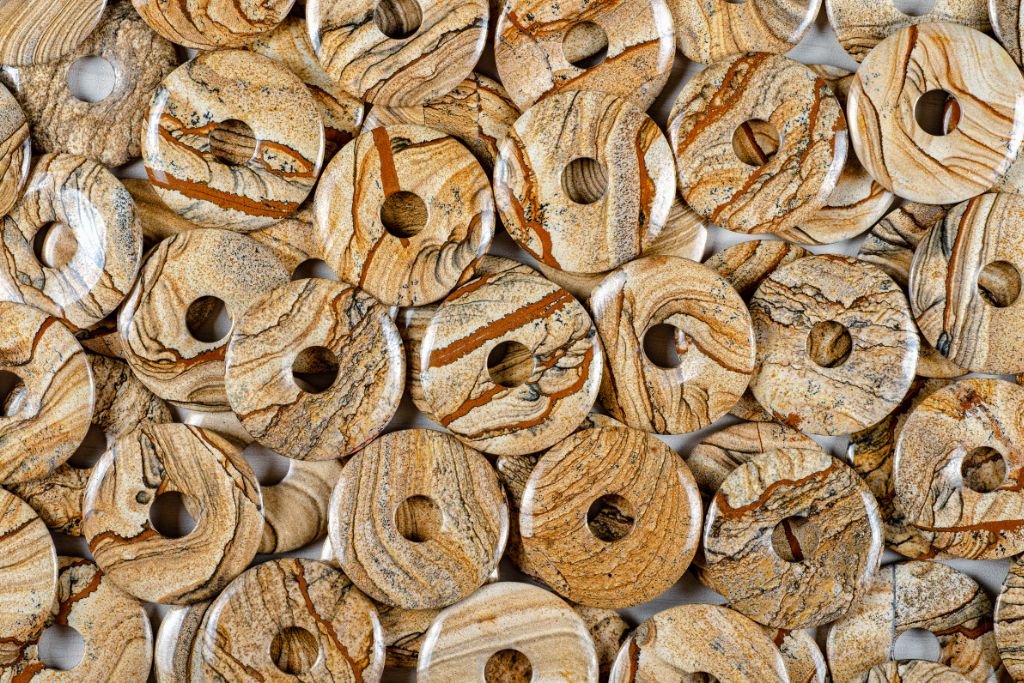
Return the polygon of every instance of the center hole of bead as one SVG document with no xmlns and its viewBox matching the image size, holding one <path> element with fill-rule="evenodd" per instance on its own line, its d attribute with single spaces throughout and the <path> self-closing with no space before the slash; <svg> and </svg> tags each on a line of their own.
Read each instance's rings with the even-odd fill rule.
<svg viewBox="0 0 1024 683">
<path fill-rule="evenodd" d="M 604 62 L 607 57 L 609 44 L 606 32 L 598 23 L 587 21 L 573 25 L 564 35 L 562 45 L 563 54 L 568 62 L 577 68 L 584 69 L 592 68 Z"/>
<path fill-rule="evenodd" d="M 425 542 L 439 535 L 443 521 L 443 515 L 437 503 L 428 496 L 417 495 L 408 498 L 401 503 L 395 512 L 395 522 L 399 532 L 403 538 L 415 543 Z"/>
<path fill-rule="evenodd" d="M 186 312 L 186 326 L 190 334 L 198 341 L 206 343 L 218 342 L 227 336 L 231 328 L 231 320 L 223 300 L 214 296 L 202 296 L 191 303 Z"/>
<path fill-rule="evenodd" d="M 985 301 L 994 307 L 1001 308 L 1007 307 L 1016 302 L 1020 295 L 1021 289 L 1021 275 L 1014 265 L 1005 261 L 995 261 L 987 265 L 980 271 L 977 286 L 978 292 Z"/>
<path fill-rule="evenodd" d="M 179 492 L 167 492 L 157 496 L 150 508 L 150 521 L 153 528 L 164 537 L 172 539 L 185 537 L 194 530 L 196 523 L 184 505 L 184 500 Z M 141 500 L 138 495 L 136 501 L 144 504 L 149 501 Z M 141 496 L 145 499 L 149 495 L 142 492 Z"/>
<path fill-rule="evenodd" d="M 314 666 L 320 654 L 320 648 L 318 640 L 310 631 L 298 626 L 291 626 L 282 630 L 272 639 L 270 649 L 271 657 L 278 669 L 286 674 L 299 675 L 306 673 Z"/>
<path fill-rule="evenodd" d="M 513 388 L 526 383 L 533 374 L 535 367 L 535 362 L 532 354 L 524 344 L 516 341 L 504 341 L 492 348 L 488 355 L 487 362 L 487 367 L 490 378 L 495 384 L 508 388 Z"/>
<path fill-rule="evenodd" d="M 91 424 L 83 441 L 68 460 L 68 464 L 77 469 L 91 469 L 107 449 L 107 435 L 103 428 L 93 423 Z"/>
<path fill-rule="evenodd" d="M 292 461 L 270 449 L 254 442 L 243 448 L 243 455 L 252 468 L 261 487 L 268 488 L 278 484 L 287 476 Z"/>
<path fill-rule="evenodd" d="M 230 119 L 219 123 L 210 131 L 209 136 L 210 151 L 216 158 L 230 165 L 244 165 L 253 159 L 256 154 L 256 143 L 255 134 L 248 124 L 240 120 Z"/>
<path fill-rule="evenodd" d="M 528 657 L 520 651 L 512 649 L 504 649 L 492 655 L 486 662 L 484 676 L 485 683 L 531 683 L 533 676 L 532 665 Z"/>
<path fill-rule="evenodd" d="M 401 238 L 409 238 L 419 233 L 425 225 L 428 219 L 428 210 L 424 200 L 414 193 L 406 191 L 398 191 L 387 196 L 380 209 L 380 219 L 386 231 L 393 236 Z"/>
<path fill-rule="evenodd" d="M 298 354 L 292 363 L 292 375 L 295 382 L 302 390 L 308 393 L 319 394 L 329 389 L 336 382 L 339 372 L 339 366 L 336 355 L 330 350 L 322 346 L 313 346 L 305 349 Z"/>
<path fill-rule="evenodd" d="M 814 554 L 819 544 L 819 534 L 817 526 L 810 520 L 801 516 L 793 516 L 784 519 L 775 526 L 772 535 L 772 546 L 777 555 L 786 562 L 801 562 Z"/>
<path fill-rule="evenodd" d="M 893 645 L 893 660 L 898 661 L 909 659 L 923 660 L 936 662 L 940 661 L 942 646 L 936 635 L 925 629 L 915 628 L 906 630 L 899 635 Z"/>
<path fill-rule="evenodd" d="M 78 244 L 71 227 L 61 222 L 51 222 L 38 229 L 33 239 L 33 251 L 37 260 L 44 266 L 52 268 L 61 268 L 71 261 L 77 250 Z"/>
<path fill-rule="evenodd" d="M 808 335 L 807 344 L 807 352 L 809 356 L 817 365 L 827 368 L 834 368 L 846 363 L 852 351 L 852 338 L 848 329 L 843 325 L 835 321 L 822 321 L 815 324 Z"/>
<path fill-rule="evenodd" d="M 633 529 L 635 522 L 633 507 L 628 500 L 617 494 L 606 494 L 593 501 L 587 513 L 587 521 L 588 527 L 593 535 L 602 541 L 613 542 L 625 538 Z"/>
<path fill-rule="evenodd" d="M 5 370 L 0 370 L 0 417 L 8 417 L 16 414 L 27 391 L 23 382 L 19 376 L 12 372 Z"/>
<path fill-rule="evenodd" d="M 561 178 L 562 187 L 564 192 L 574 203 L 586 205 L 597 202 L 607 193 L 608 185 L 607 171 L 604 165 L 596 159 L 588 157 L 581 157 L 573 160 L 564 168 Z"/>
<path fill-rule="evenodd" d="M 663 323 L 651 327 L 645 334 L 643 338 L 643 350 L 649 361 L 658 367 L 666 369 L 676 368 L 682 364 L 682 356 L 685 352 L 685 338 L 680 329 L 672 325 Z"/>
<path fill-rule="evenodd" d="M 964 486 L 979 493 L 988 493 L 994 491 L 1006 481 L 1007 473 L 1007 464 L 1002 454 L 990 447 L 979 447 L 968 452 L 961 464 L 961 474 Z"/>
<path fill-rule="evenodd" d="M 420 27 L 422 23 L 422 10 L 417 0 L 380 0 L 375 7 L 373 15 L 374 22 L 379 30 L 385 35 L 393 39 L 403 39 L 412 36 Z"/>
<path fill-rule="evenodd" d="M 934 136 L 944 136 L 954 131 L 959 123 L 960 111 L 958 100 L 949 92 L 941 89 L 926 91 L 918 99 L 915 105 L 915 118 L 919 126 L 928 134 Z"/>
<path fill-rule="evenodd" d="M 932 11 L 936 4 L 937 0 L 892 0 L 897 10 L 906 15 L 912 17 L 924 15 Z"/>
<path fill-rule="evenodd" d="M 38 656 L 41 662 L 51 669 L 62 671 L 72 670 L 78 666 L 84 657 L 85 642 L 80 633 L 72 627 L 58 624 L 54 624 L 43 631 L 38 644 Z"/>
<path fill-rule="evenodd" d="M 67 73 L 66 80 L 67 85 L 73 97 L 80 101 L 88 103 L 95 103 L 103 101 L 112 93 L 116 79 L 115 69 L 107 59 L 99 56 L 87 56 L 79 59 L 72 64 Z"/>
<path fill-rule="evenodd" d="M 760 119 L 751 119 L 741 124 L 734 132 L 732 143 L 735 154 L 744 163 L 753 167 L 759 167 L 768 163 L 775 155 L 780 147 L 781 137 L 777 129 L 771 122 Z"/>
</svg>

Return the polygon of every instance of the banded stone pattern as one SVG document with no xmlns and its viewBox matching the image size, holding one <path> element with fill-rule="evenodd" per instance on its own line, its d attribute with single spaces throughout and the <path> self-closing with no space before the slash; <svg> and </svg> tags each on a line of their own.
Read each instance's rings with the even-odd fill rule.
<svg viewBox="0 0 1024 683">
<path fill-rule="evenodd" d="M 412 429 L 385 434 L 348 460 L 329 503 L 329 537 L 342 571 L 372 599 L 408 609 L 440 608 L 460 601 L 482 585 L 500 560 L 508 534 L 509 519 L 505 497 L 493 469 L 480 453 L 468 448 L 448 434 L 430 430 Z M 431 516 L 428 505 L 437 512 Z"/>
<path fill-rule="evenodd" d="M 71 51 L 93 31 L 101 20 L 108 0 L 51 0 L 43 2 L 25 2 L 21 0 L 1 0 L 0 5 L 0 26 L 5 27 L 0 39 L 0 63 L 11 65 L 25 65 L 46 63 L 57 59 Z"/>
<path fill-rule="evenodd" d="M 492 454 L 529 454 L 550 447 L 574 431 L 585 418 L 596 400 L 601 381 L 603 357 L 596 328 L 582 305 L 564 290 L 536 275 L 513 270 L 491 275 L 482 275 L 454 291 L 437 309 L 422 343 L 420 374 L 425 399 L 439 423 L 470 446 Z M 488 368 L 488 357 L 493 349 L 504 342 L 521 344 L 531 356 L 532 368 L 525 382 L 511 387 L 494 381 Z"/>
<path fill-rule="evenodd" d="M 156 395 L 189 409 L 222 411 L 227 408 L 224 378 L 228 336 L 212 342 L 200 341 L 189 332 L 186 321 L 189 306 L 203 297 L 221 298 L 232 321 L 239 321 L 254 299 L 289 281 L 289 273 L 271 251 L 247 236 L 221 230 L 202 229 L 188 231 L 164 240 L 150 253 L 135 285 L 120 311 L 118 321 L 125 357 L 137 377 Z"/>
<path fill-rule="evenodd" d="M 16 203 L 29 176 L 31 153 L 31 138 L 27 119 L 18 102 L 6 87 L 0 84 L 0 215 L 6 214 Z"/>
<path fill-rule="evenodd" d="M 174 43 L 199 50 L 216 50 L 222 48 L 242 46 L 270 31 L 285 19 L 296 0 L 132 0 L 138 12 L 155 31 Z"/>
<path fill-rule="evenodd" d="M 490 246 L 495 227 L 494 202 L 488 177 L 474 156 L 456 138 L 421 125 L 400 125 L 364 132 L 337 154 L 322 176 L 314 200 L 314 219 L 328 266 L 342 279 L 365 290 L 387 305 L 418 306 L 435 302 L 446 296 L 469 272 Z M 381 210 L 389 200 L 401 206 L 408 194 L 416 195 L 426 208 L 424 216 L 415 211 L 399 212 L 385 225 Z"/>
<path fill-rule="evenodd" d="M 628 100 L 607 93 L 575 91 L 551 95 L 524 112 L 499 144 L 499 157 L 494 173 L 495 199 L 507 232 L 525 251 L 552 268 L 580 273 L 605 272 L 635 258 L 661 233 L 676 191 L 671 147 L 654 121 Z M 590 159 L 595 170 L 575 171 L 578 159 Z"/>
<path fill-rule="evenodd" d="M 199 226 L 249 232 L 293 215 L 312 190 L 322 168 L 326 136 L 318 104 L 304 83 L 278 61 L 244 50 L 222 50 L 199 54 L 166 77 L 151 98 L 143 140 L 143 158 L 147 175 L 163 202 L 183 217 Z M 211 136 L 233 121 L 242 121 L 251 131 L 251 139 L 244 140 L 249 158 L 234 164 L 218 155 L 211 146 Z"/>
<path fill-rule="evenodd" d="M 771 234 L 796 241 L 805 241 L 798 228 L 827 204 L 847 160 L 847 130 L 843 110 L 827 82 L 804 65 L 779 55 L 757 53 L 717 62 L 698 74 L 684 86 L 674 102 L 668 124 L 678 172 L 680 194 L 693 209 L 719 226 L 742 233 Z M 785 133 L 776 154 L 764 164 L 752 166 L 738 156 L 731 142 L 736 129 L 750 120 L 764 120 Z"/>
<path fill-rule="evenodd" d="M 994 632 L 999 654 L 1008 674 L 1016 681 L 1024 680 L 1024 613 L 1024 557 L 1017 557 L 1010 561 L 1009 568 L 996 602 L 994 617 Z"/>
<path fill-rule="evenodd" d="M 724 683 L 737 683 L 756 680 L 765 683 L 783 683 L 789 680 L 782 655 L 771 638 L 760 625 L 739 613 L 725 607 L 703 604 L 684 604 L 660 612 L 641 623 L 619 651 L 609 679 L 610 683 L 658 683 L 671 680 L 685 680 L 696 672 L 708 673 Z"/>
<path fill-rule="evenodd" d="M 524 583 L 500 582 L 485 586 L 461 602 L 441 612 L 428 631 L 418 662 L 417 679 L 420 683 L 443 683 L 480 680 L 490 657 L 503 650 L 514 649 L 526 656 L 532 665 L 533 680 L 572 683 L 591 683 L 598 680 L 598 664 L 594 646 L 583 620 L 569 605 L 545 589 Z"/>
<path fill-rule="evenodd" d="M 1021 46 L 1021 37 L 1024 32 L 1024 15 L 1021 10 L 1022 0 L 992 0 L 988 3 L 990 17 L 993 31 L 1003 46 L 1019 65 L 1024 59 Z"/>
<path fill-rule="evenodd" d="M 321 562 L 297 558 L 283 558 L 269 561 L 247 571 L 229 585 L 208 610 L 191 673 L 193 680 L 218 680 L 228 682 L 283 679 L 288 669 L 302 670 L 302 677 L 292 676 L 294 680 L 323 681 L 372 681 L 380 679 L 384 663 L 384 650 L 378 615 L 371 602 L 340 572 Z M 302 644 L 284 639 L 279 651 L 269 646 L 279 634 L 303 629 L 315 642 L 311 657 Z"/>
<path fill-rule="evenodd" d="M 237 445 L 214 432 L 180 424 L 146 425 L 120 438 L 96 465 L 85 496 L 82 530 L 97 563 L 115 584 L 139 599 L 164 604 L 187 604 L 212 598 L 249 565 L 260 543 L 263 530 L 261 493 L 254 474 Z M 152 525 L 148 514 L 158 495 L 178 491 L 197 526 L 181 539 L 164 537 Z"/>
<path fill-rule="evenodd" d="M 905 200 L 930 204 L 959 202 L 983 193 L 995 184 L 1007 170 L 1020 149 L 1016 132 L 1024 115 L 1024 78 L 1011 58 L 996 41 L 973 29 L 953 24 L 910 25 L 889 37 L 872 50 L 855 76 L 847 104 L 850 134 L 857 157 L 875 180 Z M 932 90 L 945 90 L 959 102 L 957 126 L 946 135 L 932 136 L 915 119 L 915 105 L 921 96 Z M 896 8 L 888 3 L 863 3 L 873 11 L 876 5 Z"/>
<path fill-rule="evenodd" d="M 92 374 L 85 354 L 73 335 L 56 319 L 31 306 L 0 301 L 0 370 L 14 374 L 20 382 L 8 398 L 0 418 L 0 482 L 7 485 L 45 477 L 70 458 L 87 434 L 95 403 L 95 392 Z"/>
<path fill-rule="evenodd" d="M 771 637 L 783 656 L 784 665 L 789 676 L 790 683 L 829 683 L 832 679 L 825 659 L 815 639 L 814 632 L 808 629 L 787 631 L 783 629 L 772 629 L 768 627 L 763 627 Z"/>
<path fill-rule="evenodd" d="M 675 22 L 676 40 L 679 48 L 689 60 L 706 64 L 750 52 L 785 53 L 795 46 L 813 25 L 821 6 L 821 0 L 756 0 L 735 5 L 725 0 L 669 0 L 668 4 Z"/>
<path fill-rule="evenodd" d="M 593 293 L 589 304 L 606 353 L 606 369 L 599 399 L 611 416 L 636 429 L 663 434 L 688 433 L 709 425 L 730 410 L 747 387 L 754 365 L 754 341 L 749 315 L 741 298 L 725 279 L 704 266 L 685 259 L 658 256 L 635 260 L 611 273 Z M 676 328 L 675 344 L 681 363 L 672 369 L 658 366 L 642 351 L 644 339 L 650 328 L 663 323 Z"/>
<path fill-rule="evenodd" d="M 623 427 L 589 429 L 576 433 L 545 453 L 531 472 L 520 505 L 519 526 L 527 563 L 547 585 L 568 599 L 591 607 L 618 608 L 633 606 L 652 599 L 672 586 L 684 573 L 696 551 L 700 533 L 702 508 L 695 480 L 682 459 L 666 445 L 647 433 Z M 611 495 L 623 499 L 628 505 L 618 513 L 626 534 L 600 538 L 588 523 L 588 510 L 595 501 Z M 644 571 L 637 573 L 637 564 L 641 563 Z"/>
<path fill-rule="evenodd" d="M 153 650 L 153 673 L 158 683 L 191 683 L 191 662 L 196 642 L 201 639 L 203 622 L 211 602 L 203 601 L 186 606 L 170 607 L 163 616 L 155 638 Z"/>
<path fill-rule="evenodd" d="M 350 94 L 372 104 L 399 107 L 415 106 L 448 93 L 472 72 L 483 51 L 487 36 L 489 9 L 487 0 L 421 0 L 417 2 L 418 23 L 405 11 L 409 6 L 401 2 L 392 2 L 383 6 L 389 11 L 374 11 L 379 5 L 373 0 L 320 0 L 307 6 L 307 19 L 312 45 L 327 74 Z"/>
<path fill-rule="evenodd" d="M 173 44 L 151 31 L 128 1 L 112 2 L 97 28 L 76 48 L 57 61 L 18 68 L 12 80 L 16 86 L 15 93 L 29 120 L 34 145 L 39 150 L 76 154 L 109 166 L 120 166 L 140 156 L 143 125 L 149 100 L 161 82 L 179 63 Z M 99 102 L 88 102 L 74 96 L 68 84 L 73 66 L 79 59 L 98 56 L 113 65 L 115 75 L 112 90 Z"/>
<path fill-rule="evenodd" d="M 898 285 L 878 268 L 848 257 L 827 254 L 804 258 L 774 272 L 761 285 L 749 303 L 757 344 L 757 363 L 749 386 L 759 403 L 788 425 L 812 434 L 839 435 L 859 431 L 879 422 L 901 403 L 913 380 L 918 358 L 918 334 L 906 300 Z M 833 335 L 839 325 L 849 334 L 847 347 L 842 333 Z M 822 357 L 814 355 L 819 348 L 827 350 Z"/>
<path fill-rule="evenodd" d="M 895 504 L 904 513 L 907 523 L 933 535 L 932 545 L 948 554 L 968 559 L 998 559 L 1012 556 L 1024 551 L 1024 496 L 1017 482 L 1024 476 L 1024 437 L 1019 416 L 1024 407 L 1024 388 L 1008 381 L 991 378 L 968 378 L 932 393 L 909 415 L 897 439 L 894 467 Z M 966 486 L 960 463 L 963 458 L 979 448 L 993 448 L 1005 462 L 1006 475 L 1000 485 L 987 493 Z"/>
<path fill-rule="evenodd" d="M 440 611 L 436 609 L 410 610 L 383 604 L 377 604 L 386 649 L 385 666 L 409 669 L 416 669 L 418 657 L 428 630 Z"/>
<path fill-rule="evenodd" d="M 854 470 L 822 450 L 817 453 L 808 450 L 778 449 L 754 458 L 734 470 L 722 484 L 708 509 L 703 539 L 707 578 L 735 609 L 765 625 L 788 629 L 811 627 L 831 622 L 845 614 L 861 597 L 880 562 L 883 542 L 877 503 Z M 815 537 L 812 544 L 785 522 L 794 517 L 802 518 Z M 773 540 L 778 525 L 783 531 L 792 561 L 783 558 Z"/>
<path fill-rule="evenodd" d="M 864 673 L 857 679 L 857 683 L 963 683 L 969 680 L 950 668 L 939 663 L 922 660 L 906 660 L 898 662 L 890 662 L 873 667 Z"/>
</svg>

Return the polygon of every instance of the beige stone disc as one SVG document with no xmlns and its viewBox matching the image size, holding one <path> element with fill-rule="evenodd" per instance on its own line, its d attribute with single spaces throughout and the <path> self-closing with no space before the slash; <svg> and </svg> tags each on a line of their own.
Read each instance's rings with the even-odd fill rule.
<svg viewBox="0 0 1024 683">
<path fill-rule="evenodd" d="M 994 617 L 995 638 L 1001 659 L 1010 677 L 1015 681 L 1024 680 L 1024 657 L 1021 652 L 1024 647 L 1024 585 L 1024 556 L 1018 556 L 1010 561 L 1009 569 L 996 602 Z"/>
<path fill-rule="evenodd" d="M 91 33 L 99 23 L 106 8 L 107 0 L 49 0 L 38 2 L 26 2 L 22 0 L 0 0 L 0 26 L 5 27 L 0 37 L 0 63 L 11 65 L 41 64 L 57 59 L 71 51 Z"/>
<path fill-rule="evenodd" d="M 214 50 L 245 45 L 276 27 L 289 13 L 296 0 L 168 0 L 133 0 L 134 7 L 153 29 L 169 40 L 180 45 L 201 50 Z"/>
</svg>

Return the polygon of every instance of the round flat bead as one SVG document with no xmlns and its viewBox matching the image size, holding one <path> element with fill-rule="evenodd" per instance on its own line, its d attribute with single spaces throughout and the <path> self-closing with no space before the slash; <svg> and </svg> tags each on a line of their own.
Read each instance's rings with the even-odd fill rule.
<svg viewBox="0 0 1024 683">
<path fill-rule="evenodd" d="M 0 63 L 8 65 L 25 65 L 45 63 L 57 59 L 71 51 L 83 41 L 94 30 L 101 20 L 107 5 L 107 0 L 52 0 L 41 2 L 25 2 L 21 0 L 0 0 L 0 26 L 5 27 L 0 39 Z"/>
<path fill-rule="evenodd" d="M 18 102 L 6 87 L 0 84 L 0 216 L 5 215 L 16 203 L 29 177 L 31 157 L 31 141 L 27 119 Z"/>
<path fill-rule="evenodd" d="M 221 48 L 241 46 L 270 31 L 285 19 L 296 0 L 262 0 L 258 2 L 231 0 L 133 0 L 134 7 L 153 29 L 174 43 L 199 50 L 216 50 Z"/>
</svg>

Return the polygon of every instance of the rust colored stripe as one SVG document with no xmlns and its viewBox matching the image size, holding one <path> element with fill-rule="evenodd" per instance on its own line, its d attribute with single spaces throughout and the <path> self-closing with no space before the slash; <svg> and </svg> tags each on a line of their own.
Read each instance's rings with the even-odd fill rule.
<svg viewBox="0 0 1024 683">
<path fill-rule="evenodd" d="M 380 170 L 383 192 L 386 197 L 400 190 L 399 183 L 389 136 L 385 128 L 379 127 L 371 131 L 374 143 L 380 162 Z"/>
</svg>

